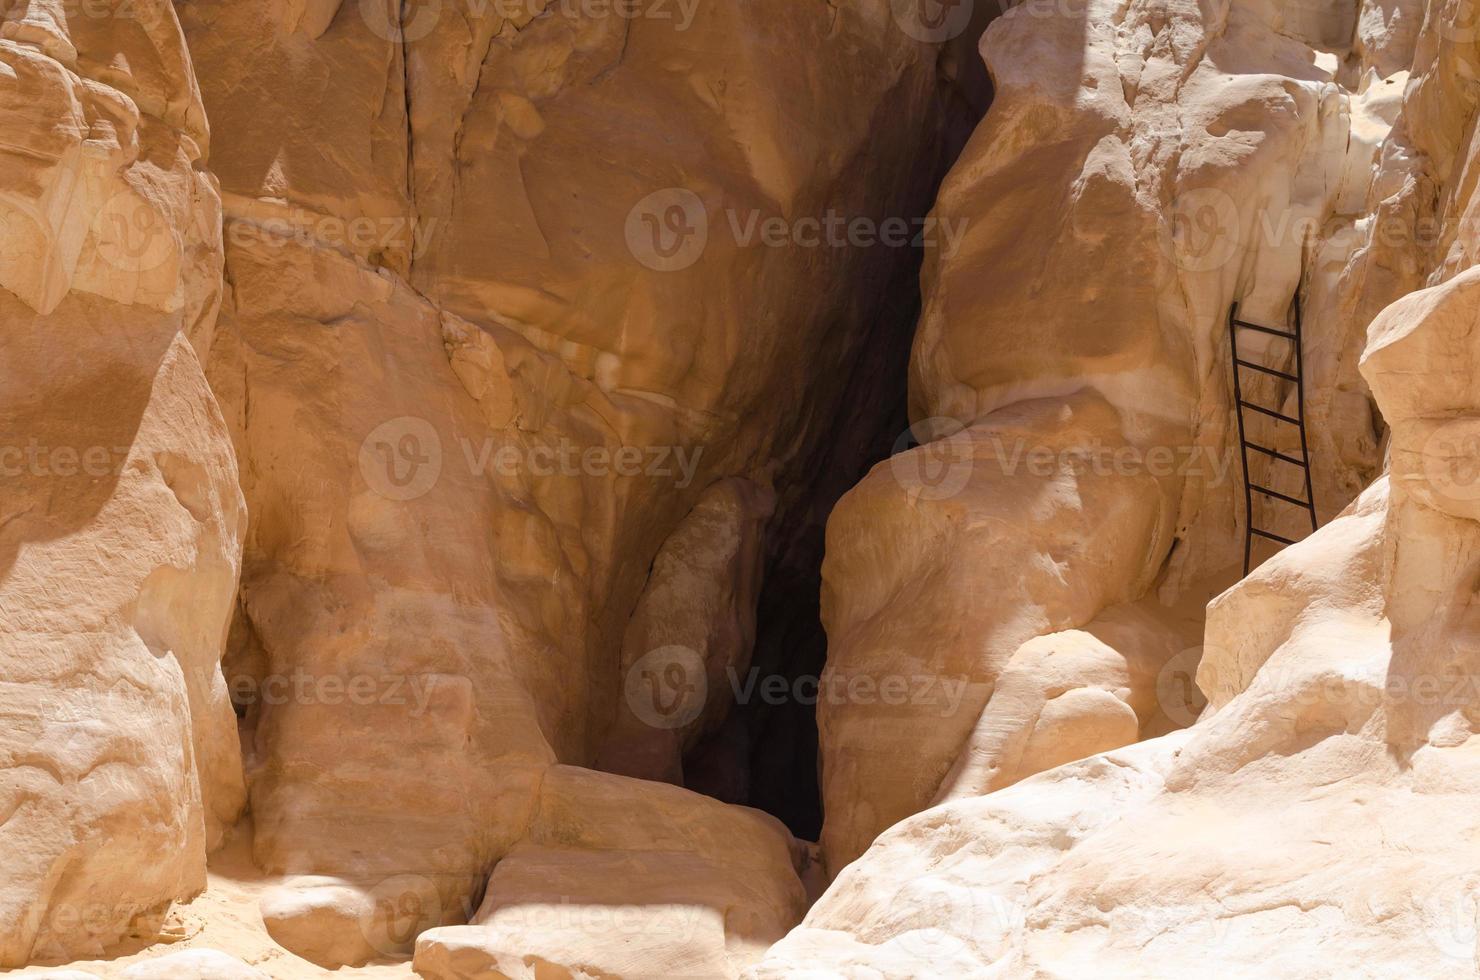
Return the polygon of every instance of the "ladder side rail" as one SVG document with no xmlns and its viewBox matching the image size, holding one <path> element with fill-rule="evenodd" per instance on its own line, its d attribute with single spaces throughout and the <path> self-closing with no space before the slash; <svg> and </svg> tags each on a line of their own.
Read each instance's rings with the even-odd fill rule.
<svg viewBox="0 0 1480 980">
<path fill-rule="evenodd" d="M 1305 461 L 1305 471 L 1306 499 L 1310 517 L 1312 533 L 1318 530 L 1318 524 L 1313 489 L 1312 463 L 1308 443 L 1305 420 L 1305 389 L 1303 375 L 1303 333 L 1302 314 L 1299 288 L 1297 284 L 1294 300 L 1295 347 L 1297 384 L 1298 412 L 1301 421 L 1299 425 L 1302 455 Z"/>
<path fill-rule="evenodd" d="M 1235 410 L 1237 418 L 1245 492 L 1246 537 L 1244 563 L 1244 576 L 1248 575 L 1251 569 L 1253 539 L 1254 535 L 1253 494 L 1250 488 L 1248 445 L 1243 407 L 1244 403 L 1240 373 L 1237 333 L 1237 318 L 1238 304 L 1234 302 L 1229 315 L 1229 331 L 1231 347 L 1234 362 L 1231 366 L 1233 371 L 1235 400 Z"/>
</svg>

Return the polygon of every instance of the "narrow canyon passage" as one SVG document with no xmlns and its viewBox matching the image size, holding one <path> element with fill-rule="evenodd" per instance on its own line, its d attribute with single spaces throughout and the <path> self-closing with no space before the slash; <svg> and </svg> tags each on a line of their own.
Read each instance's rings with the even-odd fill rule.
<svg viewBox="0 0 1480 980">
<path fill-rule="evenodd" d="M 819 426 L 814 446 L 777 478 L 779 507 L 767 530 L 766 561 L 755 613 L 754 650 L 747 669 L 727 670 L 725 695 L 733 695 L 737 705 L 726 725 L 684 755 L 685 786 L 729 802 L 757 807 L 779 817 L 799 839 L 817 841 L 823 819 L 818 767 L 817 702 L 821 699 L 827 646 L 820 605 L 826 522 L 838 500 L 877 464 L 916 444 L 907 409 L 907 365 L 921 306 L 919 280 L 925 249 L 943 247 L 942 236 L 925 230 L 939 186 L 990 104 L 990 83 L 974 53 L 975 41 L 990 20 L 979 14 L 941 54 L 940 73 L 948 82 L 940 108 L 948 120 L 943 143 L 917 159 L 909 203 L 895 214 L 869 213 L 876 222 L 903 218 L 911 224 L 910 245 L 893 249 L 863 248 L 878 255 L 853 273 L 858 279 L 844 294 L 878 296 L 870 327 L 852 362 L 837 369 L 847 379 Z"/>
<path fill-rule="evenodd" d="M 1479 976 L 1480 521 L 1479 28 L 1455 0 L 620 0 L 30 0 L 0 6 L 0 756 L 0 967 L 28 980 L 488 980 L 853 977 Z M 1249 528 L 1270 534 L 1242 567 Z"/>
</svg>

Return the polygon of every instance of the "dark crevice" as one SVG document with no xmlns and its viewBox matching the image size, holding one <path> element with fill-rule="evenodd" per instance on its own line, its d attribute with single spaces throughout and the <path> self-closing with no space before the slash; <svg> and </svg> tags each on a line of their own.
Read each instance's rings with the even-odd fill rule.
<svg viewBox="0 0 1480 980">
<path fill-rule="evenodd" d="M 915 327 L 922 306 L 919 284 L 923 250 L 901 250 L 882 271 L 879 263 L 858 262 L 857 295 L 877 297 L 863 341 L 855 345 L 849 362 L 839 366 L 848 379 L 842 396 L 832 408 L 834 424 L 797 466 L 779 476 L 776 487 L 782 503 L 769 529 L 766 574 L 757 609 L 756 643 L 750 671 L 733 679 L 742 694 L 725 727 L 686 754 L 683 765 L 686 786 L 725 801 L 760 808 L 780 818 L 799 839 L 817 840 L 823 817 L 815 685 L 827 662 L 827 638 L 819 612 L 826 521 L 839 500 L 892 452 L 908 447 L 907 374 Z M 976 51 L 976 40 L 996 10 L 984 9 L 971 33 L 942 48 L 937 66 L 942 80 L 937 108 L 940 123 L 916 160 L 907 214 L 923 217 L 930 211 L 941 183 L 984 114 L 991 99 L 991 83 Z M 888 126 L 878 128 L 881 155 L 896 135 Z"/>
</svg>

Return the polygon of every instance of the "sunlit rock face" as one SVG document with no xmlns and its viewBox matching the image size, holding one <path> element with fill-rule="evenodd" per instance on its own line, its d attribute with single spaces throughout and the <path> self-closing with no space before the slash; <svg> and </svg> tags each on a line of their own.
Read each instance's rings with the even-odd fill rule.
<svg viewBox="0 0 1480 980">
<path fill-rule="evenodd" d="M 245 796 L 234 721 L 219 663 L 236 587 L 245 517 L 230 440 L 198 359 L 209 345 L 220 293 L 220 206 L 213 181 L 203 169 L 209 136 L 184 41 L 169 3 L 147 0 L 82 16 L 68 3 L 43 1 L 0 8 L 0 350 L 0 870 L 0 966 L 89 954 L 156 920 L 173 900 L 189 898 L 204 886 L 206 854 L 240 812 Z"/>
<path fill-rule="evenodd" d="M 849 379 L 909 334 L 912 316 L 884 298 L 909 283 L 935 179 L 975 97 L 941 68 L 941 38 L 913 36 L 883 0 L 827 5 L 774 2 L 740 5 L 441 4 L 390 15 L 390 5 L 190 3 L 180 11 L 218 143 L 212 154 L 225 204 L 226 296 L 208 371 L 234 435 L 251 519 L 228 665 L 240 681 L 258 864 L 286 877 L 292 900 L 272 904 L 276 935 L 299 936 L 282 909 L 335 906 L 350 888 L 372 896 L 390 879 L 436 897 L 426 925 L 465 920 L 491 866 L 528 834 L 541 773 L 557 761 L 684 783 L 683 754 L 722 726 L 733 696 L 727 673 L 748 668 L 769 527 L 809 502 L 789 490 L 845 418 L 878 416 L 886 406 L 844 403 Z M 318 958 L 360 960 L 375 951 L 352 935 Z"/>
<path fill-rule="evenodd" d="M 1356 48 L 1342 66 L 1410 67 L 1387 132 L 1366 155 L 1373 176 L 1338 271 L 1306 286 L 1308 309 L 1348 311 L 1358 338 L 1309 339 L 1318 356 L 1339 351 L 1340 373 L 1354 368 L 1384 427 L 1385 472 L 1316 534 L 1276 556 L 1210 603 L 1196 680 L 1208 708 L 1191 728 L 1044 772 L 989 795 L 948 800 L 885 831 L 751 976 L 778 977 L 814 970 L 906 976 L 1193 975 L 1468 975 L 1478 968 L 1474 910 L 1480 864 L 1471 845 L 1478 830 L 1473 796 L 1480 701 L 1471 635 L 1477 565 L 1475 451 L 1477 286 L 1469 130 L 1475 100 L 1456 80 L 1473 73 L 1474 32 L 1436 4 L 1430 9 L 1363 7 Z M 1334 238 L 1307 254 L 1336 256 Z"/>
<path fill-rule="evenodd" d="M 1365 325 L 1388 303 L 1421 284 L 1423 271 L 1413 212 L 1423 179 L 1382 164 L 1404 145 L 1390 138 L 1419 39 L 1420 4 L 1314 7 L 1228 2 L 1022 7 L 995 22 L 981 44 L 997 86 L 994 106 L 941 190 L 935 217 L 966 228 L 958 249 L 932 251 L 924 276 L 926 298 L 911 364 L 911 412 L 922 447 L 877 466 L 830 520 L 823 592 L 831 677 L 963 687 L 955 705 L 939 697 L 823 701 L 820 712 L 828 871 L 836 875 L 890 825 L 939 801 L 991 791 L 1074 757 L 1112 749 L 1190 722 L 1203 706 L 1191 680 L 1202 638 L 1200 605 L 1238 576 L 1244 517 L 1226 319 L 1234 302 L 1245 320 L 1288 329 L 1300 294 L 1316 504 L 1323 521 L 1337 513 L 1380 472 L 1379 422 L 1357 367 Z M 1297 539 L 1311 530 L 1300 509 L 1256 498 L 1256 525 Z M 1255 454 L 1250 473 L 1262 485 L 1303 498 L 1303 472 Z M 1241 357 L 1292 370 L 1289 342 L 1244 333 Z M 1301 444 L 1296 428 L 1255 417 L 1250 439 L 1298 458 Z M 1262 380 L 1245 395 L 1294 415 L 1295 386 Z M 1182 697 L 1169 697 L 1167 672 L 1181 678 Z"/>
<path fill-rule="evenodd" d="M 1480 39 L 1463 3 L 1149 0 L 1015 6 L 906 0 L 476 0 L 0 1 L 0 966 L 71 963 L 71 977 L 558 976 L 1441 976 L 1479 971 L 1473 911 L 1480 878 L 1474 598 L 1480 571 L 1480 367 L 1474 136 Z M 1303 515 L 1268 498 L 1244 514 L 1227 322 L 1234 303 L 1245 320 L 1304 329 L 1305 405 L 1321 530 L 1239 579 L 1245 522 L 1304 539 Z M 1286 494 L 1304 492 L 1302 474 L 1255 456 L 1250 476 Z M 1290 370 L 1288 344 L 1243 336 L 1242 356 Z M 1293 414 L 1296 389 L 1266 379 L 1245 393 Z M 1298 433 L 1260 422 L 1255 442 L 1295 455 Z"/>
<path fill-rule="evenodd" d="M 782 977 L 806 969 L 875 970 L 887 975 L 1054 975 L 1081 970 L 1126 977 L 1216 971 L 1222 975 L 1465 974 L 1477 968 L 1474 905 L 1480 865 L 1471 843 L 1479 830 L 1472 787 L 1480 765 L 1480 707 L 1472 629 L 1478 544 L 1473 481 L 1459 478 L 1454 439 L 1476 425 L 1477 397 L 1467 378 L 1480 354 L 1472 327 L 1480 310 L 1480 279 L 1473 270 L 1389 307 L 1374 323 L 1362 369 L 1392 427 L 1392 470 L 1320 533 L 1271 560 L 1212 604 L 1199 680 L 1211 708 L 1191 729 L 1052 770 L 992 795 L 947 803 L 889 829 L 751 976 Z"/>
</svg>

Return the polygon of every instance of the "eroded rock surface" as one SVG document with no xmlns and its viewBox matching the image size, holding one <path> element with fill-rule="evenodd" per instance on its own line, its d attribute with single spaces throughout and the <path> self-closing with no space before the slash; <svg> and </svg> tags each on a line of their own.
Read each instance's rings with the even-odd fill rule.
<svg viewBox="0 0 1480 980">
<path fill-rule="evenodd" d="M 420 975 L 438 980 L 554 975 L 631 977 L 734 976 L 784 934 L 805 909 L 805 894 L 797 873 L 807 856 L 774 817 L 719 803 L 681 789 L 569 767 L 554 767 L 546 774 L 529 836 L 498 864 L 472 925 L 430 930 L 418 939 L 414 966 Z"/>
<path fill-rule="evenodd" d="M 831 5 L 701 5 L 683 21 L 536 3 L 522 12 L 448 5 L 389 30 L 372 3 L 271 10 L 269 33 L 239 4 L 193 3 L 182 13 L 219 143 L 229 286 L 210 373 L 235 434 L 252 521 L 230 663 L 249 688 L 247 769 L 263 867 L 370 892 L 406 874 L 433 880 L 449 922 L 466 913 L 487 869 L 526 834 L 540 772 L 556 760 L 678 780 L 681 751 L 723 720 L 731 689 L 724 672 L 747 665 L 772 487 L 828 437 L 848 378 L 876 335 L 908 326 L 875 314 L 884 286 L 911 270 L 908 249 L 833 247 L 756 236 L 776 219 L 922 214 L 953 117 L 954 90 L 936 75 L 937 46 L 908 37 L 882 0 Z M 659 703 L 705 682 L 698 716 L 676 729 L 635 717 L 632 678 L 653 648 L 691 649 L 702 676 L 659 674 Z M 690 540 L 720 532 L 706 514 L 731 493 L 735 548 L 703 558 Z M 905 120 L 896 140 L 877 142 L 877 127 Z M 270 697 L 301 676 L 310 695 Z M 285 115 L 265 145 L 258 119 Z M 358 682 L 378 698 L 365 708 L 349 694 Z"/>
<path fill-rule="evenodd" d="M 1387 427 L 1387 471 L 1317 534 L 1271 558 L 1211 604 L 1197 678 L 1209 708 L 1190 729 L 1048 771 L 990 795 L 946 802 L 889 829 L 750 975 L 775 978 L 812 970 L 904 976 L 1146 976 L 1469 975 L 1480 968 L 1474 905 L 1480 868 L 1474 851 L 1477 693 L 1472 628 L 1476 563 L 1475 459 L 1477 286 L 1466 141 L 1475 103 L 1467 87 L 1453 84 L 1475 61 L 1474 37 L 1435 6 L 1412 45 L 1413 71 L 1394 127 L 1375 156 L 1373 186 L 1340 290 L 1357 308 L 1416 280 L 1431 284 L 1386 306 L 1369 325 L 1358 367 Z"/>
<path fill-rule="evenodd" d="M 1387 193 L 1376 164 L 1396 117 L 1415 44 L 1415 3 L 1369 10 L 1359 35 L 1344 8 L 1286 10 L 1282 5 L 1237 0 L 1215 4 L 1089 4 L 1071 11 L 1016 9 L 991 26 L 981 46 L 998 85 L 992 110 L 942 189 L 935 214 L 968 228 L 957 252 L 933 251 L 925 273 L 927 297 L 911 363 L 912 413 L 923 446 L 877 467 L 832 516 L 824 578 L 831 676 L 881 678 L 896 674 L 967 682 L 960 708 L 927 724 L 935 705 L 846 701 L 821 707 L 827 866 L 835 875 L 891 824 L 942 799 L 999 788 L 1077 752 L 1109 750 L 1146 736 L 1161 667 L 1182 670 L 1179 653 L 1199 646 L 1198 626 L 1183 615 L 1237 577 L 1244 517 L 1226 323 L 1232 303 L 1251 321 L 1286 327 L 1297 291 L 1303 306 L 1317 507 L 1328 520 L 1378 473 L 1378 424 L 1356 365 L 1366 320 L 1417 283 L 1392 267 L 1415 262 L 1412 234 L 1404 250 L 1372 216 Z M 1070 670 L 1062 661 L 1039 675 L 1053 700 L 1022 696 L 1020 664 L 1068 643 L 1108 609 L 1141 602 L 1147 628 Z M 1299 510 L 1261 499 L 1254 510 L 1258 526 L 1297 538 L 1310 530 Z M 1302 497 L 1301 471 L 1255 454 L 1250 470 L 1259 483 Z M 1290 369 L 1289 346 L 1243 335 L 1242 357 Z M 1298 432 L 1255 420 L 1252 439 L 1298 457 Z M 1246 388 L 1246 397 L 1293 413 L 1294 386 L 1282 382 Z M 1057 746 L 1043 757 L 1031 745 L 1038 725 Z M 1125 681 L 1105 686 L 1106 666 Z"/>
<path fill-rule="evenodd" d="M 95 953 L 133 930 L 145 935 L 172 901 L 189 898 L 204 886 L 206 854 L 243 807 L 244 794 L 234 721 L 219 663 L 237 582 L 245 517 L 230 440 L 198 359 L 209 345 L 220 289 L 219 199 L 203 164 L 209 137 L 188 54 L 170 3 L 130 3 L 132 17 L 81 16 L 69 4 L 40 0 L 0 11 L 0 386 L 0 867 L 0 966 Z"/>
</svg>

